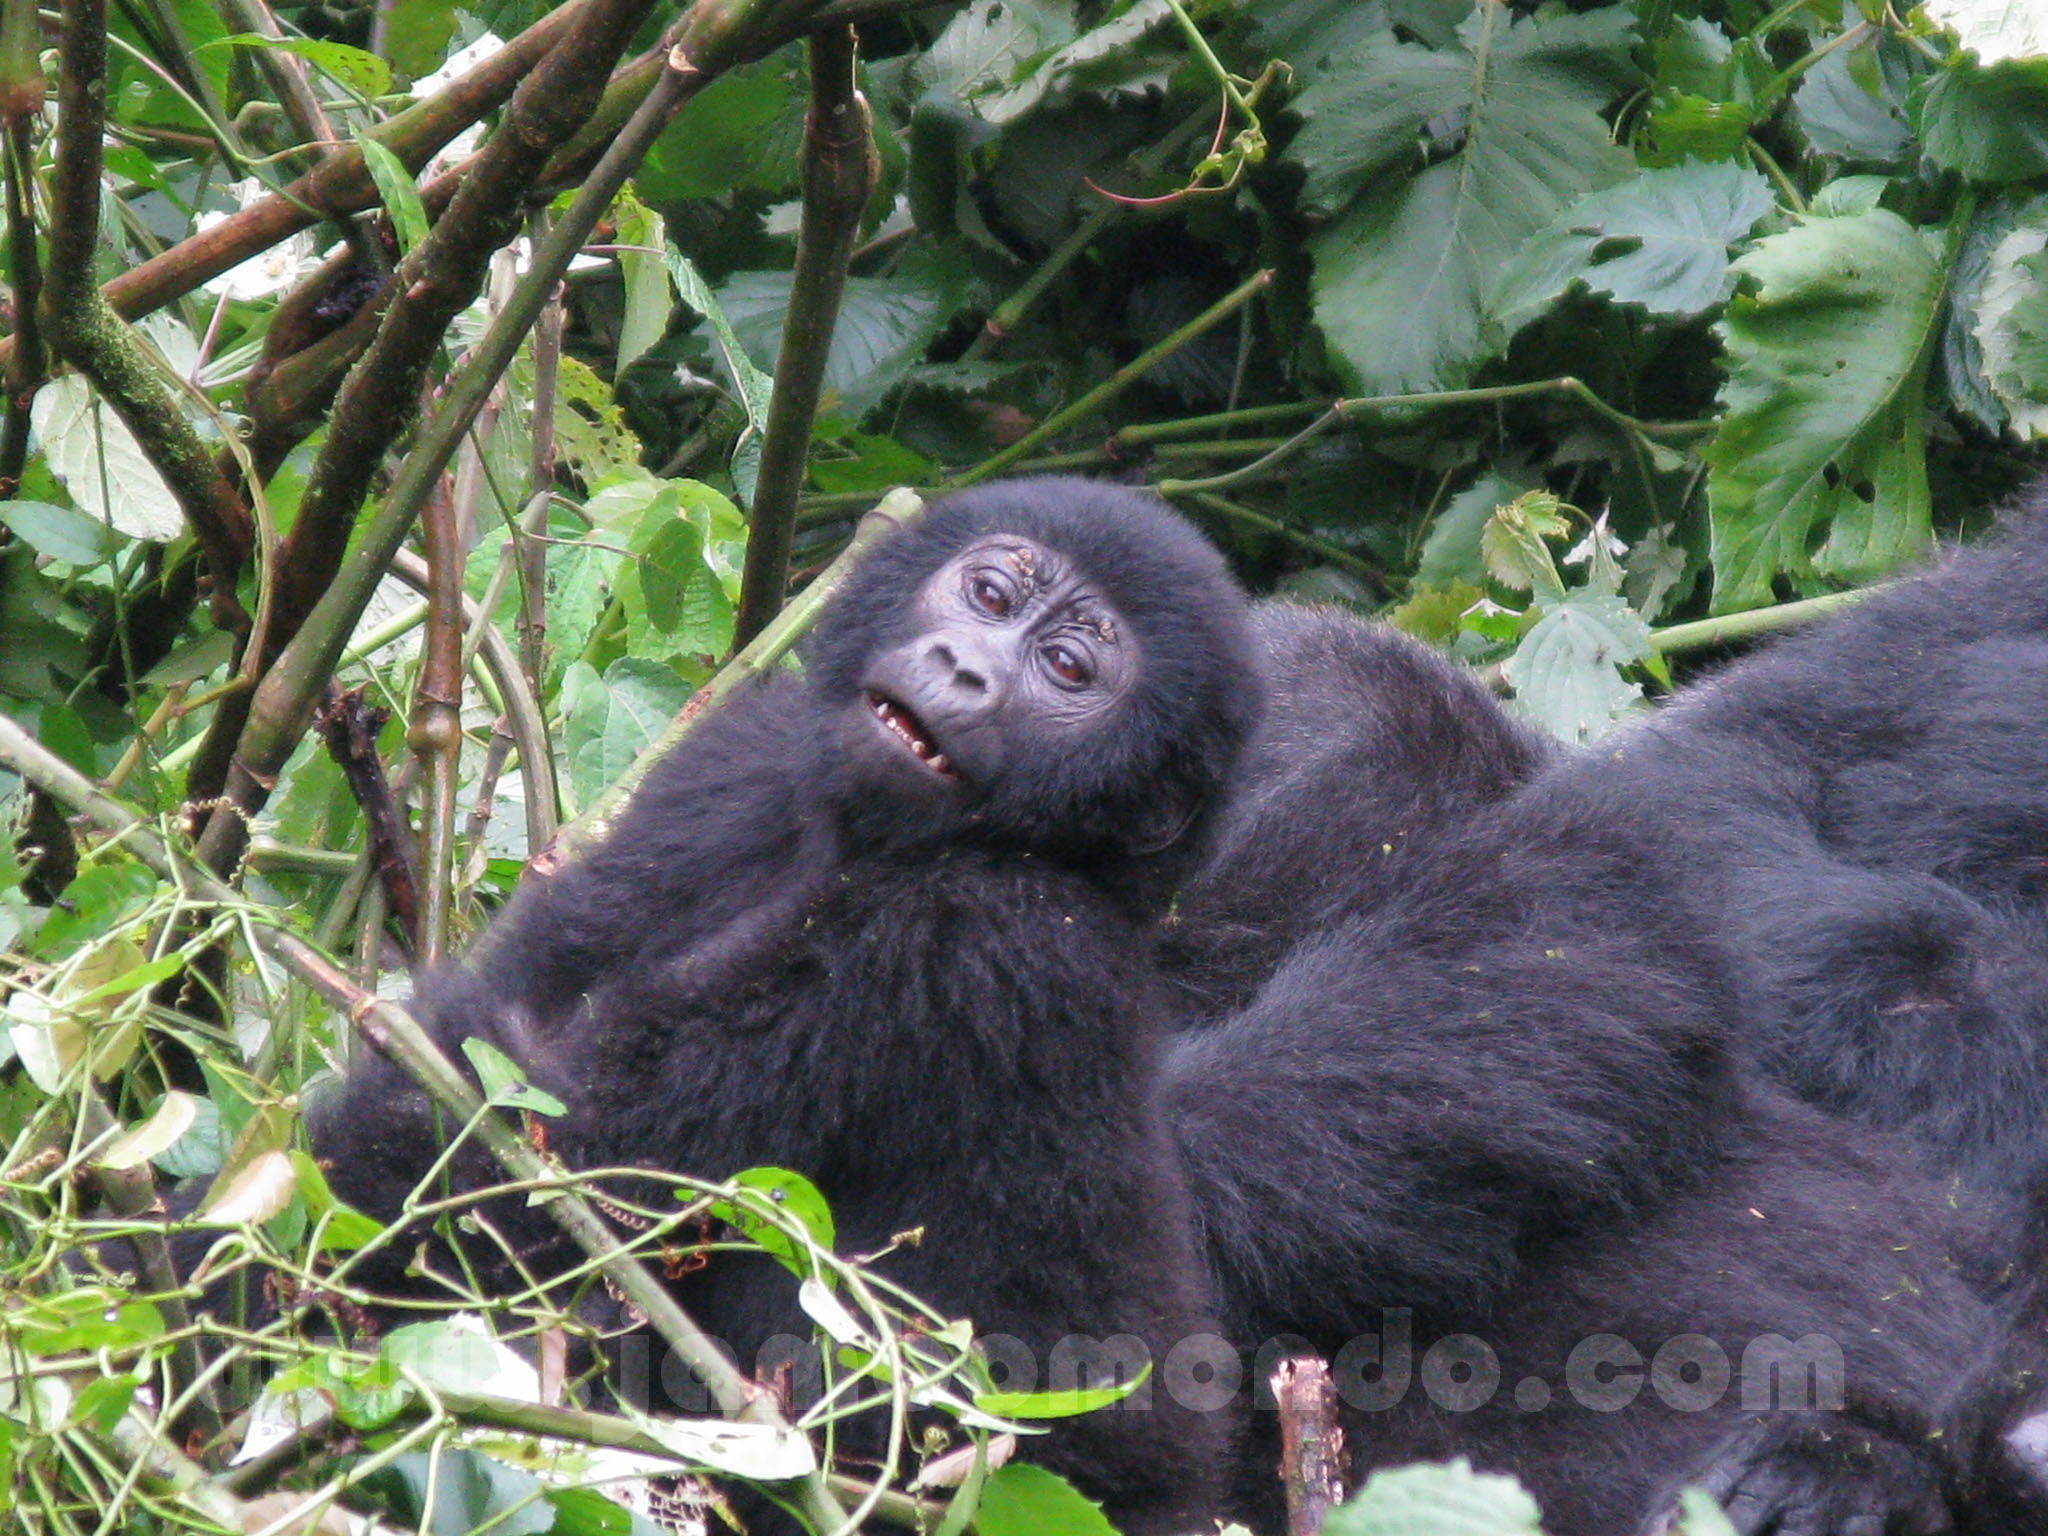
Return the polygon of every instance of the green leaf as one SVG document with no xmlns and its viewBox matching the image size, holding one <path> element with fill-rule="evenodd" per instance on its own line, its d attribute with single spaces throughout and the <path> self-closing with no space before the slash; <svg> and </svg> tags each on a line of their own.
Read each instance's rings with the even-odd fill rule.
<svg viewBox="0 0 2048 1536">
<path fill-rule="evenodd" d="M 995 1392 L 976 1394 L 974 1406 L 985 1413 L 1006 1419 L 1043 1420 L 1073 1417 L 1107 1408 L 1131 1395 L 1151 1376 L 1150 1362 L 1128 1381 L 1101 1388 L 1023 1392 Z"/>
<path fill-rule="evenodd" d="M 666 263 L 680 302 L 704 317 L 712 332 L 747 416 L 750 431 L 757 434 L 765 428 L 767 410 L 773 387 L 771 374 L 757 365 L 736 337 L 719 298 L 690 261 L 670 245 Z M 779 342 L 779 322 L 775 341 L 766 352 L 771 364 Z M 785 305 L 789 275 L 781 273 Z"/>
<path fill-rule="evenodd" d="M 7 1314 L 8 1330 L 30 1356 L 50 1356 L 102 1349 L 121 1349 L 146 1344 L 162 1336 L 164 1321 L 154 1304 L 126 1299 L 125 1294 L 94 1286 L 51 1295 L 25 1296 L 22 1305 Z"/>
<path fill-rule="evenodd" d="M 391 217 L 402 255 L 411 252 L 427 233 L 429 221 L 413 177 L 396 154 L 380 142 L 364 134 L 356 134 L 355 140 L 384 206 Z"/>
<path fill-rule="evenodd" d="M 950 322 L 961 301 L 963 274 L 948 260 L 917 267 L 909 264 L 888 278 L 849 278 L 824 369 L 823 386 L 838 410 L 853 418 L 864 414 L 896 387 Z M 763 370 L 772 369 L 777 354 L 791 277 L 785 272 L 737 272 L 719 289 L 719 300 L 738 340 Z"/>
<path fill-rule="evenodd" d="M 979 1536 L 1117 1536 L 1098 1504 L 1086 1498 L 1064 1479 L 1043 1468 L 1012 1462 L 988 1476 L 972 1524 Z"/>
<path fill-rule="evenodd" d="M 110 556 L 118 543 L 107 526 L 75 508 L 38 501 L 0 501 L 0 522 L 38 554 L 82 568 L 97 566 Z"/>
<path fill-rule="evenodd" d="M 127 1375 L 98 1378 L 80 1388 L 73 1403 L 72 1414 L 75 1421 L 90 1424 L 102 1435 L 111 1434 L 128 1409 L 140 1384 L 139 1378 Z"/>
<path fill-rule="evenodd" d="M 1458 1458 L 1444 1465 L 1424 1464 L 1373 1472 L 1361 1490 L 1346 1504 L 1329 1515 L 1323 1528 L 1324 1536 L 1541 1536 L 1539 1509 L 1534 1499 L 1510 1476 L 1474 1472 L 1466 1459 Z"/>
<path fill-rule="evenodd" d="M 2048 58 L 2005 63 L 1988 70 L 1963 61 L 1934 78 L 1920 101 L 1919 124 L 1925 151 L 1938 163 L 1976 181 L 2005 184 L 2048 174 Z"/>
<path fill-rule="evenodd" d="M 552 1095 L 530 1085 L 523 1070 L 499 1049 L 483 1040 L 471 1036 L 462 1040 L 462 1050 L 477 1074 L 486 1099 L 495 1106 L 520 1109 L 555 1117 L 566 1114 L 566 1106 Z"/>
<path fill-rule="evenodd" d="M 1874 50 L 1863 42 L 1825 54 L 1809 69 L 1793 95 L 1793 112 L 1815 153 L 1838 156 L 1858 163 L 1893 164 L 1912 141 L 1905 105 L 1913 78 L 1909 50 L 1880 35 Z M 1851 64 L 1860 59 L 1875 62 L 1878 91 L 1875 95 L 1856 76 Z"/>
<path fill-rule="evenodd" d="M 1529 488 L 1526 481 L 1512 480 L 1490 471 L 1448 501 L 1433 520 L 1423 546 L 1415 577 L 1418 583 L 1440 587 L 1462 582 L 1477 585 L 1489 577 L 1481 541 L 1497 509 L 1513 501 Z"/>
<path fill-rule="evenodd" d="M 1556 497 L 1544 491 L 1528 491 L 1496 510 L 1481 532 L 1480 549 L 1488 573 L 1504 585 L 1519 592 L 1532 592 L 1546 604 L 1563 599 L 1563 586 L 1546 541 L 1563 537 L 1569 530 Z"/>
<path fill-rule="evenodd" d="M 544 1488 L 534 1476 L 464 1447 L 405 1453 L 366 1479 L 364 1483 L 397 1517 L 426 1536 L 464 1536 L 486 1529 L 494 1536 L 543 1536 L 554 1526 L 555 1510 L 541 1495 Z M 431 1489 L 432 1510 L 425 1505 Z"/>
<path fill-rule="evenodd" d="M 1622 176 L 1631 162 L 1611 141 L 1599 109 L 1632 80 L 1633 18 L 1620 6 L 1585 14 L 1509 20 L 1505 7 L 1482 4 L 1459 29 L 1457 46 L 1436 50 L 1381 39 L 1309 83 L 1295 102 L 1307 120 L 1288 153 L 1305 170 L 1304 205 L 1338 214 L 1310 243 L 1317 320 L 1351 386 L 1363 394 L 1394 393 L 1456 387 L 1499 348 L 1482 330 L 1482 294 L 1527 238 L 1581 196 Z M 1418 142 L 1435 162 L 1415 172 Z"/>
<path fill-rule="evenodd" d="M 2037 202 L 2026 219 L 2008 230 L 1986 256 L 1973 298 L 1971 335 L 1976 347 L 1981 375 L 1996 400 L 1999 412 L 2022 439 L 2048 436 L 2048 350 L 2043 343 L 2048 331 L 2048 232 L 2048 206 Z"/>
<path fill-rule="evenodd" d="M 1768 183 L 1757 173 L 1732 163 L 1691 163 L 1651 170 L 1581 199 L 1529 242 L 1505 276 L 1491 308 L 1510 333 L 1537 317 L 1573 281 L 1659 314 L 1688 317 L 1718 307 L 1735 288 L 1728 254 L 1775 205 Z"/>
<path fill-rule="evenodd" d="M 94 865 L 80 872 L 65 889 L 39 933 L 37 947 L 42 954 L 56 955 L 108 932 L 140 911 L 157 892 L 158 878 L 144 866 L 123 860 Z"/>
<path fill-rule="evenodd" d="M 49 468 L 85 513 L 130 537 L 162 542 L 176 538 L 185 528 L 179 502 L 127 426 L 82 375 L 72 373 L 53 380 L 38 391 L 31 406 L 31 422 Z"/>
<path fill-rule="evenodd" d="M 710 1214 L 730 1224 L 801 1277 L 811 1276 L 812 1266 L 806 1251 L 759 1208 L 765 1204 L 800 1225 L 815 1245 L 829 1251 L 835 1246 L 836 1229 L 829 1204 L 814 1183 L 801 1174 L 777 1167 L 759 1167 L 740 1171 L 728 1182 L 749 1193 L 751 1197 L 711 1203 Z"/>
<path fill-rule="evenodd" d="M 1768 603 L 1774 575 L 1819 573 L 1861 582 L 1874 579 L 1926 548 L 1931 520 L 1922 440 L 1925 380 L 1944 298 L 1943 271 L 1914 229 L 1886 210 L 1851 217 L 1810 220 L 1762 241 L 1735 265 L 1755 290 L 1736 296 L 1718 330 L 1728 357 L 1721 429 L 1702 452 L 1712 471 L 1709 486 L 1715 612 Z M 1828 536 L 1816 556 L 1808 553 L 1817 534 Z"/>
<path fill-rule="evenodd" d="M 414 79 L 432 72 L 441 62 L 456 29 L 454 0 L 401 0 L 380 13 L 384 36 L 384 52 L 395 68 Z"/>
<path fill-rule="evenodd" d="M 1649 655 L 1649 629 L 1639 614 L 1621 597 L 1581 589 L 1570 594 L 1558 605 L 1547 607 L 1505 665 L 1506 678 L 1515 691 L 1516 709 L 1562 740 L 1576 744 L 1600 737 L 1640 697 L 1640 686 L 1622 676 L 1621 668 Z"/>
<path fill-rule="evenodd" d="M 693 690 L 670 667 L 630 655 L 614 661 L 601 677 L 587 663 L 575 662 L 565 674 L 562 690 L 566 726 L 563 738 L 570 782 L 580 804 L 586 804 L 623 773 L 688 700 Z"/>
<path fill-rule="evenodd" d="M 913 87 L 920 95 L 935 88 L 970 101 L 977 95 L 996 97 L 1024 77 L 1038 62 L 1074 40 L 1078 32 L 1072 0 L 976 0 L 957 14 L 911 68 Z"/>
<path fill-rule="evenodd" d="M 370 99 L 388 93 L 393 85 L 392 68 L 380 57 L 363 49 L 337 42 L 306 38 L 270 38 L 254 33 L 232 34 L 209 46 L 232 45 L 290 53 L 307 60 L 356 95 Z"/>
<path fill-rule="evenodd" d="M 798 185 L 805 98 L 799 49 L 786 49 L 769 58 L 726 72 L 689 101 L 657 140 L 634 179 L 640 196 L 660 206 L 692 199 L 726 197 L 740 189 L 779 194 Z"/>
</svg>

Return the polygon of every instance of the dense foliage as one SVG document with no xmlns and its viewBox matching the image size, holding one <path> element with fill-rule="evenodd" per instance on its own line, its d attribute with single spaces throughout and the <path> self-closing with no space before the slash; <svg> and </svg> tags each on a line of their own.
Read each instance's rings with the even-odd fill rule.
<svg viewBox="0 0 2048 1536">
<path fill-rule="evenodd" d="M 388 1232 L 332 1202 L 296 1121 L 412 964 L 456 950 L 551 838 L 567 845 L 696 691 L 775 660 L 804 607 L 769 625 L 786 584 L 827 566 L 883 491 L 1063 468 L 1148 482 L 1205 523 L 1253 581 L 1372 607 L 1481 666 L 1552 731 L 1597 736 L 1685 653 L 1805 616 L 1981 520 L 2048 438 L 2048 21 L 1998 0 L 1633 0 L 1501 5 L 1489 0 L 702 0 L 686 8 L 601 0 L 76 3 L 0 0 L 7 293 L 0 434 L 0 809 L 18 857 L 0 859 L 0 1492 L 32 1530 L 260 1528 L 301 1495 L 451 1531 L 625 1530 L 617 1505 L 559 1482 L 611 1454 L 789 1480 L 818 1464 L 785 1424 L 669 1427 L 551 1415 L 532 1367 L 444 1315 L 343 1351 L 272 1324 L 199 1336 L 137 1218 L 160 1185 L 196 1180 L 213 1279 L 239 1274 L 348 1339 L 361 1316 L 348 1256 L 459 1215 L 430 1201 Z M 681 1181 L 632 1246 L 657 1256 L 721 1213 L 795 1267 L 859 1397 L 938 1406 L 982 1453 L 1029 1417 L 1088 1406 L 991 1395 L 960 1332 L 884 1293 L 831 1251 L 830 1213 L 790 1174 L 736 1187 Z M 952 1467 L 984 1532 L 1043 1529 L 1060 1490 L 973 1452 Z M 1448 1484 L 1369 1487 L 1346 1532 L 1402 1531 Z M 557 1339 L 566 1322 L 537 1292 L 492 1312 L 501 1334 Z M 507 1067 L 480 1063 L 492 1103 L 547 1118 Z M 1482 1479 L 1488 1531 L 1535 1519 Z"/>
</svg>

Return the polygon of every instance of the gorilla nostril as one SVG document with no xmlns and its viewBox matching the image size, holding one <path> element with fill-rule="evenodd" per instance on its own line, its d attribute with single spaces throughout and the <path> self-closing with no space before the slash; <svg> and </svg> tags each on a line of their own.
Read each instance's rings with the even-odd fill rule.
<svg viewBox="0 0 2048 1536">
<path fill-rule="evenodd" d="M 982 692 L 986 690 L 986 678 L 982 673 L 967 667 L 956 667 L 954 674 L 954 681 L 956 685 L 974 692 Z"/>
</svg>

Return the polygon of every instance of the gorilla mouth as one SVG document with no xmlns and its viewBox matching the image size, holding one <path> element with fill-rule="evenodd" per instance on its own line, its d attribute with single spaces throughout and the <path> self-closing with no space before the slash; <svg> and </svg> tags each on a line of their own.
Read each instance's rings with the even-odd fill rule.
<svg viewBox="0 0 2048 1536">
<path fill-rule="evenodd" d="M 897 741 L 923 765 L 943 777 L 957 777 L 946 756 L 938 747 L 929 730 L 915 714 L 899 703 L 880 694 L 871 692 L 866 697 L 871 712 Z"/>
</svg>

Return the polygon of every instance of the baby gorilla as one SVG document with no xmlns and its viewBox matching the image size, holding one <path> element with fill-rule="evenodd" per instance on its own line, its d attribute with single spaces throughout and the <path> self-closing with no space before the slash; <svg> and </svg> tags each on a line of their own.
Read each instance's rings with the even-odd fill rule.
<svg viewBox="0 0 2048 1536">
<path fill-rule="evenodd" d="M 603 844 L 550 879 L 524 885 L 469 966 L 428 977 L 415 1006 L 445 1047 L 473 1035 L 497 1045 L 569 1106 L 549 1142 L 572 1168 L 627 1164 L 717 1176 L 768 1163 L 801 1170 L 830 1200 L 843 1252 L 877 1252 L 923 1228 L 879 1263 L 887 1278 L 1029 1355 L 1047 1386 L 1078 1341 L 1139 1341 L 1157 1368 L 1178 1341 L 1215 1333 L 1179 1165 L 1153 1089 L 1165 1000 L 1140 956 L 1160 904 L 1185 870 L 1256 705 L 1242 596 L 1212 549 L 1163 506 L 1137 493 L 1077 482 L 1016 481 L 949 496 L 873 552 L 821 620 L 798 675 L 774 675 L 730 697 L 656 767 Z M 1024 1453 L 1072 1477 L 1132 1533 L 1198 1529 L 1219 1504 L 1231 1457 L 1231 1413 L 1189 1411 L 1155 1383 L 1150 1404 L 1069 1420 Z M 313 1128 L 338 1194 L 380 1217 L 393 1214 L 440 1146 L 429 1108 L 381 1061 L 367 1061 Z M 751 1371 L 769 1340 L 811 1334 L 789 1273 L 767 1258 L 719 1252 L 674 1284 L 682 1304 Z M 560 1261 L 547 1219 L 507 1199 L 490 1212 L 538 1274 Z M 873 1452 L 879 1424 L 841 1430 L 840 1448 Z M 489 1183 L 489 1169 L 460 1165 L 457 1180 Z"/>
</svg>

